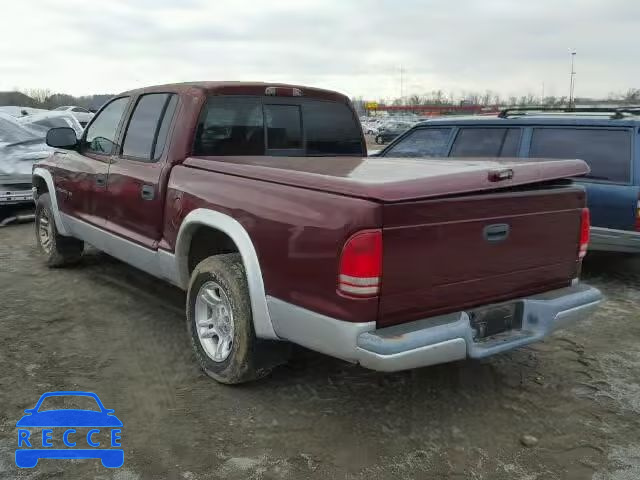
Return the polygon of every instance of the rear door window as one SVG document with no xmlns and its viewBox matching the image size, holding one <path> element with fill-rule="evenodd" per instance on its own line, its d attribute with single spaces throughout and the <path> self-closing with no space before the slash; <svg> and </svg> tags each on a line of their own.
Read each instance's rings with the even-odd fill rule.
<svg viewBox="0 0 640 480">
<path fill-rule="evenodd" d="M 159 94 L 149 94 L 141 96 L 137 103 L 132 115 L 124 138 L 122 154 L 123 156 L 144 161 L 151 161 L 154 157 L 154 149 L 155 147 L 161 120 L 165 112 L 170 94 L 161 93 Z"/>
<path fill-rule="evenodd" d="M 410 132 L 387 150 L 383 155 L 389 157 L 427 157 L 442 156 L 446 155 L 445 149 L 449 142 L 449 138 L 451 133 L 452 128 L 421 128 Z"/>
<path fill-rule="evenodd" d="M 631 140 L 630 131 L 626 130 L 555 128 L 535 128 L 532 133 L 529 157 L 556 159 L 583 159 L 591 168 L 590 178 L 620 183 L 629 183 L 631 173 Z"/>
<path fill-rule="evenodd" d="M 520 136 L 520 129 L 514 128 L 494 128 L 464 127 L 459 129 L 450 154 L 451 157 L 503 157 L 507 156 L 512 157 L 517 156 Z"/>
</svg>

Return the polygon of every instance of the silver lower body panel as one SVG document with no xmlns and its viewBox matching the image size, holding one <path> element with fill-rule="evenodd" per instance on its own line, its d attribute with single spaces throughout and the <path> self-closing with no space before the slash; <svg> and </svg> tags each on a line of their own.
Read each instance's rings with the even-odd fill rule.
<svg viewBox="0 0 640 480">
<path fill-rule="evenodd" d="M 268 307 L 276 334 L 280 337 L 319 352 L 381 371 L 397 371 L 433 365 L 468 358 L 482 358 L 517 348 L 543 339 L 554 331 L 586 318 L 595 311 L 602 299 L 602 294 L 595 288 L 579 283 L 569 287 L 515 300 L 512 302 L 522 302 L 522 323 L 520 328 L 476 341 L 468 312 L 462 311 L 384 328 L 376 329 L 375 322 L 359 323 L 345 322 L 316 313 L 269 296 Z"/>
</svg>

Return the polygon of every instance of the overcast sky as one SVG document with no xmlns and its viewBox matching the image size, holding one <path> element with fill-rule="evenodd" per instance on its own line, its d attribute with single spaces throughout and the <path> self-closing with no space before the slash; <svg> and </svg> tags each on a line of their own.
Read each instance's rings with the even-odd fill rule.
<svg viewBox="0 0 640 480">
<path fill-rule="evenodd" d="M 504 95 L 532 93 L 539 96 L 544 82 L 546 94 L 559 96 L 568 94 L 570 50 L 576 49 L 576 95 L 581 96 L 601 96 L 640 87 L 640 0 L 321 0 L 208 0 L 24 0 L 3 2 L 0 41 L 0 90 L 43 88 L 74 95 L 121 91 L 146 85 L 186 80 L 253 80 L 287 82 L 330 88 L 369 99 L 395 97 L 400 95 L 400 66 L 404 69 L 404 94 L 420 94 L 436 89 L 458 93 L 490 89 Z"/>
</svg>

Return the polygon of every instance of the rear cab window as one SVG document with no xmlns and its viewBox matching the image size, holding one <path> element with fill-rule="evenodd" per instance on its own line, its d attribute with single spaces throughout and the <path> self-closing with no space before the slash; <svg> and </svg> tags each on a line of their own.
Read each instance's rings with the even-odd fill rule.
<svg viewBox="0 0 640 480">
<path fill-rule="evenodd" d="M 204 107 L 197 127 L 193 150 L 195 155 L 210 156 L 240 156 L 244 155 L 275 156 L 334 156 L 339 155 L 366 156 L 358 120 L 348 105 L 334 101 L 309 98 L 280 98 L 249 96 L 223 96 L 211 95 Z"/>
<path fill-rule="evenodd" d="M 266 129 L 267 149 L 270 150 L 302 149 L 303 145 L 302 124 L 301 110 L 299 105 L 277 105 L 267 104 L 263 106 L 264 118 Z"/>
<path fill-rule="evenodd" d="M 586 177 L 594 180 L 628 184 L 631 179 L 631 160 L 632 156 L 631 139 L 631 131 L 627 129 L 552 127 L 537 127 L 533 129 L 529 153 L 529 158 L 568 159 L 582 159 L 591 167 L 591 173 Z"/>
</svg>

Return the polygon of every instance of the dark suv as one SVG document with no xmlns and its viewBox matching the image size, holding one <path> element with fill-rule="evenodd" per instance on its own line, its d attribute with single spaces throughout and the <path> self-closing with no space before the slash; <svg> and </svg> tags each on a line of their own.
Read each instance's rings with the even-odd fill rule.
<svg viewBox="0 0 640 480">
<path fill-rule="evenodd" d="M 399 137 L 377 155 L 388 157 L 457 157 L 489 157 L 555 158 L 560 159 L 578 158 L 587 162 L 591 169 L 591 174 L 578 180 L 586 188 L 592 219 L 592 242 L 589 249 L 598 250 L 640 253 L 640 144 L 638 137 L 640 130 L 640 107 L 615 109 L 593 108 L 552 109 L 536 108 L 521 108 L 504 110 L 497 116 L 483 116 L 434 119 L 418 124 Z"/>
</svg>

